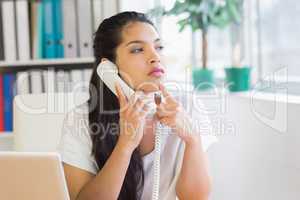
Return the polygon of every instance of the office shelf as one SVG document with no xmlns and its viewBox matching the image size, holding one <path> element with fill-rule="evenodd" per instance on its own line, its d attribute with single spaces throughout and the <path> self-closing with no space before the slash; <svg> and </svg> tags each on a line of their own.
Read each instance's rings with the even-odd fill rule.
<svg viewBox="0 0 300 200">
<path fill-rule="evenodd" d="M 89 57 L 85 58 L 70 58 L 50 59 L 40 59 L 36 60 L 20 61 L 11 61 L 13 62 L 5 61 L 1 61 L 0 64 L 0 72 L 4 73 L 5 72 L 12 72 L 25 70 L 36 69 L 43 69 L 52 68 L 52 67 L 56 69 L 80 69 L 91 68 L 93 67 L 94 59 L 93 57 Z"/>
<path fill-rule="evenodd" d="M 14 134 L 11 132 L 0 132 L 0 152 L 5 151 L 13 151 L 14 141 Z"/>
<path fill-rule="evenodd" d="M 13 138 L 14 136 L 12 132 L 0 132 L 0 139 Z"/>
</svg>

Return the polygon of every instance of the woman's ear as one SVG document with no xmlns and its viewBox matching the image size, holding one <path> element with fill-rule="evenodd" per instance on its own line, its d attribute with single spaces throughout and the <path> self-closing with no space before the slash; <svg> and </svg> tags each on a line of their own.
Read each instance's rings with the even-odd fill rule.
<svg viewBox="0 0 300 200">
<path fill-rule="evenodd" d="M 107 58 L 103 58 L 102 57 L 101 62 L 109 60 Z"/>
</svg>

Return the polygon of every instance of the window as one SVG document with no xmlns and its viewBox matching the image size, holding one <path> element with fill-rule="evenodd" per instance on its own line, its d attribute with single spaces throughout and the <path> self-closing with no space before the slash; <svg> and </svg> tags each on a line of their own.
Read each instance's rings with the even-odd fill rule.
<svg viewBox="0 0 300 200">
<path fill-rule="evenodd" d="M 300 3 L 292 0 L 244 0 L 244 20 L 240 29 L 242 37 L 241 50 L 241 54 L 242 64 L 248 65 L 252 67 L 252 79 L 254 83 L 261 78 L 271 75 L 284 67 L 288 70 L 289 80 L 298 80 L 300 83 L 300 73 L 299 62 L 300 48 L 299 44 L 300 26 Z M 168 77 L 170 80 L 191 81 L 190 69 L 192 65 L 201 66 L 201 35 L 200 31 L 192 35 L 191 30 L 188 28 L 181 33 L 178 32 L 178 27 L 176 23 L 179 17 L 173 16 L 168 16 L 161 19 L 157 25 L 160 29 L 160 32 L 165 44 L 165 53 L 167 56 L 167 65 Z M 224 78 L 224 67 L 232 65 L 232 54 L 233 42 L 235 38 L 236 29 L 232 26 L 222 30 L 212 27 L 210 28 L 208 38 L 209 42 L 208 61 L 208 66 L 215 71 L 217 77 Z M 147 8 L 140 10 L 144 12 L 155 6 L 162 5 L 168 9 L 173 6 L 175 0 L 147 0 L 145 4 L 138 6 L 143 9 L 147 4 Z M 132 11 L 133 2 L 127 0 L 123 0 Z"/>
<path fill-rule="evenodd" d="M 197 67 L 201 67 L 202 63 L 201 58 L 202 53 L 201 44 L 201 32 L 199 31 L 193 34 L 189 28 L 186 28 L 183 32 L 179 33 L 178 29 L 179 29 L 176 23 L 179 17 L 175 16 L 166 16 L 162 18 L 161 27 L 161 34 L 166 46 L 165 52 L 167 56 L 168 78 L 172 80 L 176 80 L 185 81 L 191 82 L 191 76 L 190 74 L 192 66 Z M 214 69 L 217 77 L 224 77 L 224 67 L 231 65 L 231 54 L 232 48 L 230 31 L 230 27 L 223 30 L 211 27 L 209 31 L 208 38 L 208 68 Z M 161 1 L 161 5 L 166 7 L 167 10 L 171 8 L 175 2 L 175 0 L 165 0 Z"/>
<path fill-rule="evenodd" d="M 258 56 L 258 64 L 261 69 L 261 73 L 262 77 L 275 73 L 279 68 L 287 68 L 290 80 L 300 78 L 300 69 L 298 65 L 300 64 L 299 58 L 300 52 L 299 40 L 300 30 L 300 21 L 298 20 L 300 17 L 300 4 L 298 1 L 288 0 L 283 1 L 279 0 L 264 0 L 262 1 L 256 0 L 256 5 L 252 3 L 252 10 L 256 10 L 257 14 L 257 20 L 256 33 L 258 36 L 258 47 L 254 53 Z"/>
</svg>

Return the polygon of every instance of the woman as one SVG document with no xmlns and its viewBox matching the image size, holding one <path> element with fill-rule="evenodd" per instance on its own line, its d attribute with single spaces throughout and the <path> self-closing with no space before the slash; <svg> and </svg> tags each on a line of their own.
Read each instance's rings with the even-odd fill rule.
<svg viewBox="0 0 300 200">
<path fill-rule="evenodd" d="M 177 197 L 182 200 L 201 200 L 207 199 L 210 191 L 210 179 L 207 168 L 205 155 L 203 151 L 201 138 L 187 127 L 190 122 L 189 118 L 182 106 L 165 88 L 162 83 L 165 69 L 162 60 L 162 45 L 158 34 L 152 22 L 143 13 L 129 12 L 123 12 L 104 20 L 100 25 L 95 34 L 94 43 L 95 66 L 90 83 L 90 100 L 76 109 L 84 112 L 74 112 L 69 113 L 64 124 L 64 132 L 58 149 L 62 156 L 65 174 L 70 195 L 72 200 L 111 200 L 136 200 L 140 199 L 144 200 L 151 199 L 152 187 L 154 142 L 156 123 L 161 122 L 168 132 L 162 136 L 161 165 L 160 199 L 171 200 Z M 98 76 L 96 70 L 98 64 L 106 59 L 110 60 L 118 66 L 119 74 L 122 79 L 136 91 L 134 95 L 129 98 L 125 96 L 120 86 L 116 85 L 117 96 L 113 94 Z M 158 91 L 162 92 L 165 101 L 158 106 L 154 116 L 148 115 L 150 110 L 144 97 L 150 92 Z"/>
</svg>

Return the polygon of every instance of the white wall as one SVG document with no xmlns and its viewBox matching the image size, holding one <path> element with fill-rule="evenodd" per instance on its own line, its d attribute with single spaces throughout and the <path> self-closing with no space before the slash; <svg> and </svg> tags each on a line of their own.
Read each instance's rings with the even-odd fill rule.
<svg viewBox="0 0 300 200">
<path fill-rule="evenodd" d="M 203 100 L 210 109 L 215 108 L 217 113 L 211 115 L 220 142 L 212 146 L 208 151 L 211 169 L 211 173 L 213 177 L 213 192 L 210 200 L 280 200 L 285 199 L 292 200 L 296 200 L 300 199 L 300 158 L 298 154 L 300 146 L 300 135 L 298 129 L 300 110 L 300 97 L 293 97 L 289 96 L 289 104 L 286 103 L 287 97 L 281 96 L 275 98 L 274 94 L 268 94 L 268 100 L 259 99 L 255 98 L 252 100 L 248 97 L 236 95 L 231 95 L 226 98 L 225 103 L 220 98 Z M 226 125 L 224 131 L 220 131 L 221 127 L 216 127 L 216 121 L 221 122 Z"/>
</svg>

